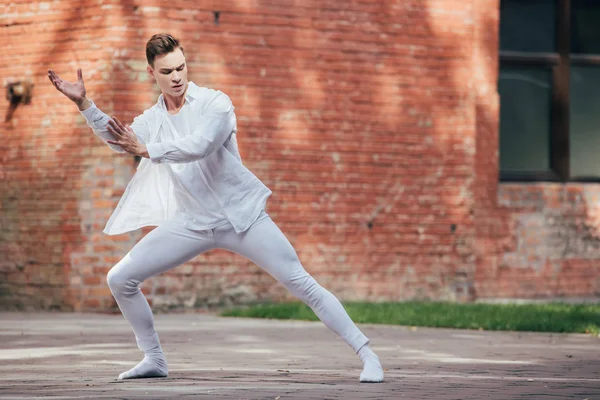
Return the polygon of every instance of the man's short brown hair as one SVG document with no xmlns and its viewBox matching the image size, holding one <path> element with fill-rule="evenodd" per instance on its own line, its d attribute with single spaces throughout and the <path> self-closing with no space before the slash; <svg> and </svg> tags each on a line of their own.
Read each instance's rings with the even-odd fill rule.
<svg viewBox="0 0 600 400">
<path fill-rule="evenodd" d="M 154 61 L 156 57 L 173 52 L 176 48 L 180 48 L 183 53 L 183 47 L 180 45 L 178 40 L 171 35 L 166 33 L 160 33 L 152 36 L 146 45 L 146 55 L 148 64 L 153 67 Z"/>
</svg>

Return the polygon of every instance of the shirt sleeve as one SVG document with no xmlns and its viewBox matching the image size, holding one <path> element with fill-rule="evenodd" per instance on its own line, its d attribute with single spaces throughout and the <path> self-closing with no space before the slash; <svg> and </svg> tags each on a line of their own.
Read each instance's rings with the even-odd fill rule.
<svg viewBox="0 0 600 400">
<path fill-rule="evenodd" d="M 194 128 L 192 133 L 180 139 L 171 140 L 147 145 L 147 150 L 151 160 L 155 163 L 186 163 L 202 159 L 210 155 L 223 145 L 235 130 L 236 122 L 234 107 L 229 97 L 221 92 L 217 92 L 217 94 L 209 103 L 205 108 L 203 115 L 199 116 L 199 121 Z"/>
<path fill-rule="evenodd" d="M 111 149 L 119 153 L 126 153 L 120 146 L 107 143 L 107 140 L 114 140 L 114 136 L 109 132 L 107 128 L 110 117 L 103 112 L 96 106 L 94 102 L 90 101 L 91 107 L 81 112 L 89 127 L 92 128 L 93 132 L 103 140 Z M 140 142 L 145 144 L 149 135 L 149 131 L 143 114 L 134 119 L 134 122 L 130 125 Z"/>
</svg>

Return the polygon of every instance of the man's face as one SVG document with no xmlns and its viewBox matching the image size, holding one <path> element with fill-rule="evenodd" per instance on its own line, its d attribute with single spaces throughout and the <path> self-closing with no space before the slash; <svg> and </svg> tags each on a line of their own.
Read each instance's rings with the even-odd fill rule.
<svg viewBox="0 0 600 400">
<path fill-rule="evenodd" d="M 188 84 L 187 75 L 187 67 L 185 57 L 181 49 L 177 48 L 173 52 L 157 57 L 154 61 L 154 67 L 150 66 L 147 67 L 148 72 L 155 78 L 163 94 L 177 97 L 184 94 Z"/>
</svg>

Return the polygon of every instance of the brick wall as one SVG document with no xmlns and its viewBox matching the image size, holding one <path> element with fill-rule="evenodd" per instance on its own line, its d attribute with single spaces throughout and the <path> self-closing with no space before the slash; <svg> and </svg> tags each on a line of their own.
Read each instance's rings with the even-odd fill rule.
<svg viewBox="0 0 600 400">
<path fill-rule="evenodd" d="M 478 291 L 481 297 L 498 298 L 573 298 L 579 299 L 595 297 L 600 293 L 600 276 L 598 266 L 600 255 L 600 210 L 599 206 L 600 192 L 598 185 L 590 184 L 501 184 L 499 190 L 499 211 L 496 215 L 497 220 L 496 231 L 490 233 L 495 243 L 488 246 L 487 260 L 478 269 Z"/>
<path fill-rule="evenodd" d="M 568 298 L 578 300 L 597 298 L 600 293 L 600 285 L 598 261 L 600 261 L 599 204 L 600 184 L 498 183 L 498 136 L 499 108 L 496 89 L 498 58 L 498 32 L 489 28 L 498 26 L 498 0 L 474 2 L 476 33 L 473 69 L 475 80 L 477 131 L 475 168 L 476 184 L 474 189 L 476 226 L 475 253 L 477 257 L 477 265 L 474 277 L 477 299 L 555 299 Z"/>
<path fill-rule="evenodd" d="M 498 0 L 348 2 L 344 1 L 216 2 L 113 0 L 63 0 L 52 2 L 10 2 L 0 14 L 5 56 L 0 59 L 2 82 L 29 78 L 35 85 L 32 104 L 18 108 L 11 122 L 1 124 L 0 308 L 114 309 L 115 305 L 106 286 L 106 272 L 149 230 L 109 237 L 100 232 L 134 171 L 134 158 L 111 153 L 90 131 L 74 106 L 56 92 L 45 76 L 49 66 L 66 78 L 74 79 L 77 67 L 82 67 L 89 96 L 106 112 L 128 120 L 154 103 L 159 92 L 145 73 L 144 44 L 151 34 L 167 30 L 180 38 L 185 47 L 191 81 L 225 91 L 233 99 L 238 117 L 240 149 L 246 165 L 274 191 L 267 210 L 290 239 L 308 271 L 343 300 L 391 300 L 426 298 L 450 300 L 503 297 L 593 296 L 598 290 L 594 260 L 600 255 L 594 246 L 596 185 L 498 185 L 498 102 L 496 90 Z M 286 291 L 245 258 L 223 251 L 213 251 L 142 285 L 155 309 L 188 307 L 283 298 Z M 8 103 L 0 100 L 0 114 L 5 115 Z"/>
</svg>

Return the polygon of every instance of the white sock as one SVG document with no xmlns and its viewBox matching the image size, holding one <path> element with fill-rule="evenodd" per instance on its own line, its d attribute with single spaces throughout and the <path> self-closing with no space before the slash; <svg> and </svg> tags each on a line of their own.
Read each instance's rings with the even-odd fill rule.
<svg viewBox="0 0 600 400">
<path fill-rule="evenodd" d="M 384 372 L 379 360 L 378 356 L 367 346 L 369 345 L 364 345 L 357 353 L 363 363 L 363 370 L 360 375 L 360 382 L 382 382 L 384 378 Z"/>
<path fill-rule="evenodd" d="M 143 378 L 164 377 L 168 377 L 168 370 L 167 363 L 161 348 L 160 346 L 145 352 L 145 356 L 143 360 L 131 369 L 120 374 L 118 380 Z"/>
</svg>

